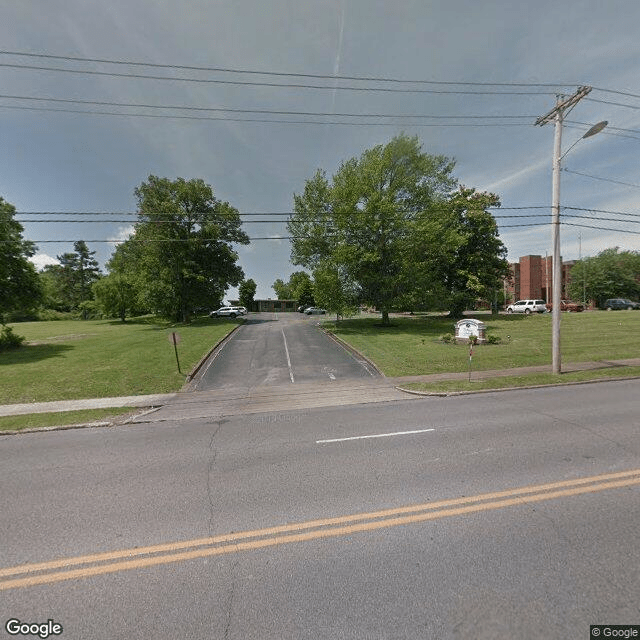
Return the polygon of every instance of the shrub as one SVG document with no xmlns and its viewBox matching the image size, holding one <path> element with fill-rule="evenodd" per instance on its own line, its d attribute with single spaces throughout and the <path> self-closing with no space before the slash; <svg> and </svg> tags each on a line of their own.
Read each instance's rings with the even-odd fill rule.
<svg viewBox="0 0 640 640">
<path fill-rule="evenodd" d="M 441 339 L 441 341 L 447 344 L 454 342 L 454 337 L 452 334 L 448 333 L 449 334 L 442 335 L 440 339 Z"/>
<path fill-rule="evenodd" d="M 488 335 L 486 338 L 486 343 L 489 344 L 498 344 L 501 342 L 501 338 L 499 336 L 493 335 Z"/>
<path fill-rule="evenodd" d="M 4 325 L 0 334 L 0 351 L 4 351 L 17 348 L 21 346 L 25 339 L 24 337 L 14 334 L 11 327 Z"/>
</svg>

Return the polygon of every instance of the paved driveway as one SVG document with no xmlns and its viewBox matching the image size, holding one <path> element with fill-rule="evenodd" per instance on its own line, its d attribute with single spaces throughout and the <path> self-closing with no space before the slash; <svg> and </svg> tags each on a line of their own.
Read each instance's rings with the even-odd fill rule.
<svg viewBox="0 0 640 640">
<path fill-rule="evenodd" d="M 306 316 L 296 313 L 256 313 L 250 315 L 245 323 L 202 369 L 202 373 L 194 386 L 197 391 L 228 389 L 252 389 L 257 387 L 291 385 L 305 383 L 371 379 L 380 376 L 373 368 L 361 361 L 322 332 L 318 327 L 318 316 Z"/>
</svg>

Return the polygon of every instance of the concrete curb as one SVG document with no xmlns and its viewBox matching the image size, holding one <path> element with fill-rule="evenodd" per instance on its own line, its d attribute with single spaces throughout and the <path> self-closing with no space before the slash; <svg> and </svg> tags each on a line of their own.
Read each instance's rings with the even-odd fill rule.
<svg viewBox="0 0 640 640">
<path fill-rule="evenodd" d="M 237 325 L 226 335 L 213 346 L 200 360 L 192 369 L 189 374 L 186 375 L 185 383 L 181 389 L 181 391 L 189 390 L 191 383 L 202 367 L 216 350 L 217 349 L 222 347 L 226 341 L 230 340 L 232 336 L 238 329 L 244 325 L 244 317 L 243 322 Z"/>
<path fill-rule="evenodd" d="M 629 376 L 625 377 L 621 377 L 599 378 L 591 380 L 553 383 L 538 385 L 534 385 L 488 389 L 469 390 L 465 391 L 435 392 L 421 391 L 404 388 L 400 386 L 393 387 L 399 391 L 414 395 L 429 397 L 443 397 L 467 395 L 486 393 L 502 392 L 553 387 L 560 387 L 581 385 L 611 381 L 620 381 L 640 379 L 640 376 Z"/>
<path fill-rule="evenodd" d="M 14 430 L 0 430 L 0 436 L 11 435 L 18 435 L 34 433 L 92 428 L 98 428 L 124 426 L 130 424 L 135 424 L 132 420 L 144 416 L 159 410 L 161 407 L 153 407 L 145 411 L 132 415 L 127 418 L 122 420 L 104 421 L 99 421 L 84 423 L 80 423 L 65 425 L 52 425 L 44 427 L 37 427 Z"/>
<path fill-rule="evenodd" d="M 327 329 L 318 324 L 320 330 L 324 332 L 327 336 L 353 355 L 354 356 L 363 361 L 381 376 L 381 377 L 386 378 L 385 374 L 375 365 L 376 364 L 363 354 Z"/>
</svg>

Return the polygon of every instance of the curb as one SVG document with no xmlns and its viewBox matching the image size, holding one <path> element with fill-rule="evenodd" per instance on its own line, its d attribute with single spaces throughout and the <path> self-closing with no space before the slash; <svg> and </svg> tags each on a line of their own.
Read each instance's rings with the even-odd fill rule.
<svg viewBox="0 0 640 640">
<path fill-rule="evenodd" d="M 133 420 L 157 411 L 161 407 L 152 407 L 120 421 L 116 420 L 112 421 L 99 421 L 66 425 L 54 425 L 43 427 L 35 427 L 16 430 L 0 430 L 0 436 L 17 435 L 55 431 L 73 430 L 78 429 L 111 427 L 122 426 L 133 423 Z"/>
<path fill-rule="evenodd" d="M 330 338 L 354 356 L 366 363 L 382 378 L 386 378 L 385 374 L 367 357 L 352 346 L 347 343 L 327 329 L 323 328 L 318 322 L 318 327 Z"/>
<path fill-rule="evenodd" d="M 237 325 L 225 336 L 214 345 L 200 360 L 192 369 L 185 379 L 185 383 L 180 391 L 186 390 L 188 386 L 199 372 L 202 367 L 219 346 L 221 347 L 225 341 L 229 340 L 234 333 L 242 326 L 244 325 L 244 318 L 242 323 Z"/>
<path fill-rule="evenodd" d="M 513 391 L 554 387 L 561 387 L 590 384 L 611 381 L 620 381 L 640 379 L 640 376 L 627 376 L 625 377 L 597 378 L 592 380 L 552 383 L 540 385 L 534 385 L 488 389 L 483 389 L 462 391 L 438 392 L 419 391 L 396 386 L 394 388 L 399 391 L 414 395 L 430 397 L 443 397 L 469 395 L 488 393 Z"/>
</svg>

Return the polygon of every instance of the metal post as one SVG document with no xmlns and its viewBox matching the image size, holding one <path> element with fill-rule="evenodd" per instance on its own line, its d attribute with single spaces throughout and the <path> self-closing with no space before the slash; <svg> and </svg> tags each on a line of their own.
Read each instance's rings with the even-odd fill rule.
<svg viewBox="0 0 640 640">
<path fill-rule="evenodd" d="M 541 126 L 553 120 L 555 124 L 553 164 L 552 203 L 552 242 L 553 248 L 552 287 L 553 291 L 552 300 L 552 372 L 558 375 L 561 371 L 560 330 L 562 283 L 562 269 L 560 251 L 560 173 L 562 155 L 561 150 L 562 126 L 564 115 L 574 107 L 580 99 L 589 94 L 592 88 L 588 86 L 581 86 L 571 97 L 558 96 L 556 106 L 548 113 L 537 120 L 535 124 Z M 593 135 L 604 128 L 607 123 L 603 121 L 589 130 L 582 138 Z"/>
<path fill-rule="evenodd" d="M 563 113 L 562 109 L 557 109 L 555 117 L 552 193 L 552 242 L 553 250 L 552 273 L 552 358 L 552 372 L 558 375 L 561 371 L 560 327 L 561 321 L 561 298 L 562 270 L 560 250 L 560 180 L 561 158 L 561 148 Z"/>
</svg>

